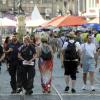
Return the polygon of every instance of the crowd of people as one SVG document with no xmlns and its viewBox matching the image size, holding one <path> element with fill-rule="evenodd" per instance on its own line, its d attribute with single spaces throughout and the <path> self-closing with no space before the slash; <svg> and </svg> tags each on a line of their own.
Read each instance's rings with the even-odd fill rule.
<svg viewBox="0 0 100 100">
<path fill-rule="evenodd" d="M 60 59 L 61 63 L 61 67 L 64 68 L 64 75 L 66 84 L 64 92 L 68 92 L 71 87 L 71 92 L 74 93 L 76 92 L 75 86 L 76 80 L 76 75 L 79 66 L 83 68 L 83 85 L 82 89 L 84 90 L 87 89 L 87 75 L 89 71 L 89 76 L 91 88 L 92 91 L 95 91 L 94 82 L 94 73 L 98 63 L 98 56 L 100 51 L 99 48 L 99 42 L 95 40 L 95 31 L 94 33 L 89 31 L 86 33 L 85 38 L 82 37 L 84 37 L 82 32 L 78 31 L 74 32 L 75 31 L 72 31 L 65 34 L 61 33 L 59 34 L 49 33 L 49 35 L 43 35 L 39 41 L 41 42 L 37 42 L 35 36 L 33 36 L 25 35 L 23 38 L 23 43 L 20 43 L 17 37 L 17 34 L 13 34 L 11 39 L 9 36 L 7 37 L 6 38 L 3 44 L 4 45 L 0 45 L 0 69 L 1 67 L 1 63 L 3 59 L 6 63 L 7 69 L 11 78 L 10 83 L 12 89 L 11 93 L 20 93 L 24 88 L 26 96 L 27 95 L 31 95 L 33 93 L 34 83 L 34 79 L 36 71 L 35 70 L 36 61 L 38 58 L 38 65 L 41 77 L 41 82 L 42 92 L 45 93 L 49 93 L 51 92 L 52 74 L 53 69 L 54 53 L 57 52 L 57 58 Z M 70 79 L 71 81 L 71 86 L 70 83 Z"/>
</svg>

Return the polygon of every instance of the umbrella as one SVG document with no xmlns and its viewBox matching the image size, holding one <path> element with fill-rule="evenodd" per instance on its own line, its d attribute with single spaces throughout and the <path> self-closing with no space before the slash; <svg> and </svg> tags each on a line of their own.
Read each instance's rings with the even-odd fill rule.
<svg viewBox="0 0 100 100">
<path fill-rule="evenodd" d="M 96 29 L 98 32 L 100 29 L 100 24 L 93 23 L 90 23 L 82 25 L 83 27 L 92 28 Z"/>
<path fill-rule="evenodd" d="M 52 22 L 48 23 L 48 26 L 51 26 L 49 25 L 58 27 L 67 26 L 78 26 L 84 24 L 88 23 L 87 22 L 86 20 L 79 16 L 63 16 L 61 17 L 56 20 Z"/>
<path fill-rule="evenodd" d="M 97 29 L 95 30 L 100 31 L 100 24 L 94 28 Z"/>
<path fill-rule="evenodd" d="M 62 16 L 57 16 L 51 19 L 51 20 L 47 22 L 42 24 L 41 26 L 44 27 L 52 26 L 49 24 L 59 19 L 60 18 L 64 17 Z"/>
<path fill-rule="evenodd" d="M 94 28 L 98 26 L 100 24 L 92 23 L 89 23 L 81 25 L 84 27 L 90 27 Z"/>
</svg>

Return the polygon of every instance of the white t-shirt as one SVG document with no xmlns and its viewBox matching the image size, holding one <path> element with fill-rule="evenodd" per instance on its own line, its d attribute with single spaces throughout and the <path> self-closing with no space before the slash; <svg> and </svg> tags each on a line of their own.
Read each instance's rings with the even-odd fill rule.
<svg viewBox="0 0 100 100">
<path fill-rule="evenodd" d="M 89 54 L 93 59 L 94 57 L 95 52 L 96 54 L 96 45 L 93 43 L 88 44 L 90 43 L 85 43 L 81 45 L 82 53 L 82 54 L 86 53 L 84 54 Z"/>
<path fill-rule="evenodd" d="M 79 42 L 77 42 L 75 43 L 76 47 L 76 51 L 81 50 L 81 47 Z M 62 49 L 65 50 L 67 48 L 68 42 L 65 42 Z M 69 40 L 70 43 L 74 43 L 75 40 Z"/>
</svg>

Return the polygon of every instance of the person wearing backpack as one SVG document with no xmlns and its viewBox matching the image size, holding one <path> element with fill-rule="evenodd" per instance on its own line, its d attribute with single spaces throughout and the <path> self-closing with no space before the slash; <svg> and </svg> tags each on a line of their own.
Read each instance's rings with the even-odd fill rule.
<svg viewBox="0 0 100 100">
<path fill-rule="evenodd" d="M 64 66 L 65 72 L 64 71 L 66 85 L 65 92 L 68 92 L 70 87 L 69 80 L 71 78 L 72 85 L 71 88 L 71 92 L 74 93 L 76 92 L 75 88 L 76 76 L 77 69 L 79 61 L 79 56 L 81 49 L 79 42 L 77 42 L 74 40 L 76 36 L 75 36 L 74 32 L 70 32 L 67 36 L 68 36 L 69 40 L 64 43 L 62 50 L 62 65 Z"/>
<path fill-rule="evenodd" d="M 42 43 L 39 49 L 39 54 L 38 52 L 39 56 L 38 54 L 39 58 L 39 62 L 38 63 L 41 76 L 41 84 L 43 93 L 50 93 L 51 91 L 51 85 L 52 77 L 53 63 L 53 51 L 51 46 L 49 44 L 48 46 L 48 41 L 47 37 L 43 37 L 41 40 Z"/>
<path fill-rule="evenodd" d="M 18 56 L 21 61 L 22 59 L 22 87 L 25 89 L 26 93 L 24 94 L 29 95 L 31 95 L 33 92 L 33 90 L 32 90 L 34 86 L 33 85 L 35 74 L 35 64 L 36 52 L 35 47 L 31 44 L 30 37 L 29 36 L 25 36 L 23 39 L 23 44 L 19 49 Z"/>
</svg>

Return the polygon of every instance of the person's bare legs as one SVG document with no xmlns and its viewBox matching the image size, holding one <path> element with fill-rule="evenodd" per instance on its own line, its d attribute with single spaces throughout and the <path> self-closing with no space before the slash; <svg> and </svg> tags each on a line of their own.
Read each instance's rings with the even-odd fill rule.
<svg viewBox="0 0 100 100">
<path fill-rule="evenodd" d="M 68 92 L 69 90 L 69 86 L 70 76 L 69 75 L 65 75 L 65 81 L 66 83 L 65 92 Z"/>
<path fill-rule="evenodd" d="M 94 91 L 95 91 L 94 84 L 94 72 L 89 72 L 90 82 L 91 86 L 91 90 Z"/>
<path fill-rule="evenodd" d="M 87 83 L 86 84 L 87 80 L 87 74 L 89 73 L 83 73 L 83 82 L 85 86 Z"/>
<path fill-rule="evenodd" d="M 83 73 L 83 80 L 84 86 L 83 84 L 82 90 L 86 90 L 87 89 L 86 84 L 87 86 L 87 74 L 89 73 Z"/>
<path fill-rule="evenodd" d="M 65 75 L 65 78 L 66 86 L 69 86 L 70 76 L 69 75 Z"/>
<path fill-rule="evenodd" d="M 90 82 L 91 85 L 94 85 L 94 72 L 89 72 Z"/>
<path fill-rule="evenodd" d="M 75 86 L 76 80 L 72 80 L 72 89 L 75 89 Z"/>
</svg>

